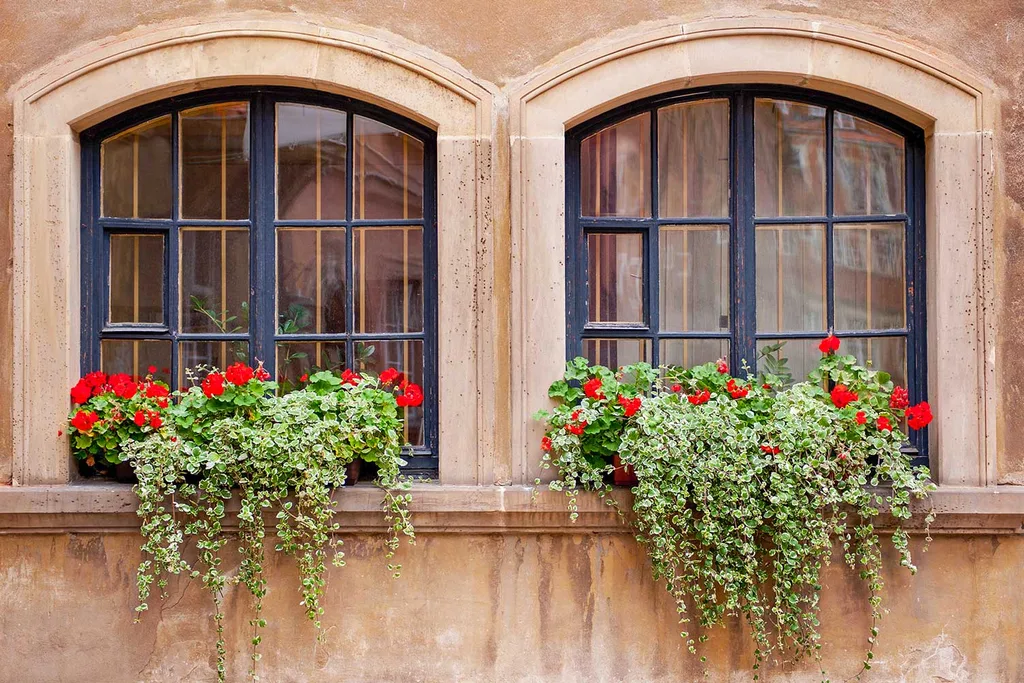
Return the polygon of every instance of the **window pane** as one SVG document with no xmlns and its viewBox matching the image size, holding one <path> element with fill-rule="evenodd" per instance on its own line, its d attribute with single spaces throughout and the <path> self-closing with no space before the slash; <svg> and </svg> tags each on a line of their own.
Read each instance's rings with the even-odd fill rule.
<svg viewBox="0 0 1024 683">
<path fill-rule="evenodd" d="M 181 331 L 188 333 L 241 333 L 249 330 L 249 234 L 246 228 L 181 228 L 180 233 L 180 307 Z"/>
<path fill-rule="evenodd" d="M 212 367 L 222 371 L 235 362 L 249 363 L 248 342 L 243 340 L 235 341 L 191 341 L 179 342 L 179 385 L 183 387 L 191 386 L 189 372 L 197 381 L 204 377 Z"/>
<path fill-rule="evenodd" d="M 889 130 L 849 114 L 835 112 L 833 132 L 834 142 L 834 191 L 835 213 L 841 215 L 887 214 L 904 212 L 904 189 L 905 155 L 903 137 Z"/>
<path fill-rule="evenodd" d="M 277 275 L 278 334 L 313 333 L 339 333 L 345 331 L 345 266 L 345 228 L 311 228 L 291 229 L 278 229 Z"/>
<path fill-rule="evenodd" d="M 114 234 L 110 236 L 109 293 L 109 323 L 160 324 L 164 322 L 163 308 L 164 256 L 164 237 L 160 235 L 136 235 Z"/>
<path fill-rule="evenodd" d="M 346 192 L 347 116 L 345 112 L 314 106 L 295 104 L 277 104 L 277 149 L 278 215 L 279 219 L 346 219 Z"/>
<path fill-rule="evenodd" d="M 277 379 L 282 394 L 300 387 L 302 376 L 321 370 L 328 370 L 340 373 L 346 366 L 345 342 L 290 342 L 288 343 L 278 343 L 276 347 Z"/>
<path fill-rule="evenodd" d="M 835 327 L 840 330 L 899 329 L 905 326 L 906 289 L 905 284 L 905 229 L 903 223 L 871 224 L 835 225 L 833 235 L 835 292 Z"/>
<path fill-rule="evenodd" d="M 375 228 L 354 229 L 353 260 L 356 328 L 358 332 L 423 332 L 423 246 L 422 229 L 418 227 Z"/>
<path fill-rule="evenodd" d="M 640 362 L 651 362 L 651 341 L 647 339 L 583 339 L 583 354 L 591 364 L 600 364 L 613 369 Z"/>
<path fill-rule="evenodd" d="M 765 226 L 756 227 L 756 314 L 758 331 L 820 331 L 826 328 L 825 226 L 821 225 L 799 225 Z"/>
<path fill-rule="evenodd" d="M 705 216 L 724 217 L 729 215 L 729 100 L 709 100 L 665 107 L 658 112 L 659 137 L 659 214 L 664 217 L 694 217 Z"/>
<path fill-rule="evenodd" d="M 171 342 L 160 340 L 130 340 L 106 339 L 101 342 L 101 370 L 107 374 L 124 373 L 138 378 L 148 376 L 150 367 L 156 368 L 156 372 L 152 373 L 154 378 L 171 384 Z"/>
<path fill-rule="evenodd" d="M 354 203 L 356 219 L 414 219 L 423 217 L 424 159 L 424 143 L 383 123 L 355 115 L 354 120 Z"/>
<path fill-rule="evenodd" d="M 770 356 L 777 363 L 781 363 L 781 368 L 777 368 L 773 373 L 785 379 L 788 374 L 792 382 L 798 382 L 806 380 L 810 372 L 816 368 L 822 355 L 818 347 L 821 339 L 813 339 L 782 340 L 774 339 L 758 339 L 756 345 L 758 356 L 757 366 L 759 371 L 766 372 L 770 370 L 766 355 Z M 766 347 L 782 343 L 782 348 L 770 354 L 766 353 Z"/>
<path fill-rule="evenodd" d="M 651 216 L 650 199 L 650 114 L 645 113 L 604 129 L 584 139 L 581 145 L 580 183 L 582 216 Z"/>
<path fill-rule="evenodd" d="M 644 240 L 642 235 L 634 233 L 592 233 L 587 236 L 588 250 L 588 270 L 589 286 L 588 309 L 590 322 L 642 323 L 645 319 L 643 297 Z"/>
<path fill-rule="evenodd" d="M 171 121 L 169 116 L 163 116 L 130 129 L 104 141 L 101 146 L 102 172 L 102 215 L 113 217 L 152 218 L 171 218 Z"/>
<path fill-rule="evenodd" d="M 757 99 L 755 103 L 754 121 L 755 135 L 755 194 L 756 216 L 820 216 L 825 214 L 825 108 L 781 100 Z"/>
<path fill-rule="evenodd" d="M 897 385 L 907 387 L 906 350 L 906 341 L 904 337 L 883 337 L 879 338 L 843 338 L 842 343 L 844 352 L 856 356 L 859 362 L 866 365 L 872 369 L 888 372 L 892 377 L 892 381 Z"/>
<path fill-rule="evenodd" d="M 212 105 L 183 111 L 180 115 L 181 161 L 181 216 L 187 219 L 244 219 L 249 217 L 249 135 L 248 103 L 238 102 Z"/>
<path fill-rule="evenodd" d="M 722 339 L 670 339 L 661 341 L 661 365 L 677 366 L 687 369 L 702 364 L 715 361 L 723 357 L 727 358 L 729 353 L 729 341 Z"/>
<path fill-rule="evenodd" d="M 728 226 L 663 226 L 660 230 L 660 305 L 660 324 L 663 331 L 712 331 L 729 329 L 730 283 Z"/>
<path fill-rule="evenodd" d="M 379 375 L 383 370 L 392 367 L 400 371 L 408 381 L 424 386 L 424 357 L 423 342 L 416 340 L 398 340 L 394 341 L 375 341 L 355 342 L 355 363 L 357 371 Z M 418 446 L 424 445 L 424 410 L 422 406 L 405 408 L 406 423 L 405 427 L 406 439 L 411 445 Z"/>
</svg>

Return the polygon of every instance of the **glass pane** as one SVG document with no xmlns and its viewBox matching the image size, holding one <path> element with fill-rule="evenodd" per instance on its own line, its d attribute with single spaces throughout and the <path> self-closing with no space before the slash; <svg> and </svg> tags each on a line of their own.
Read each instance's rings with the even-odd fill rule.
<svg viewBox="0 0 1024 683">
<path fill-rule="evenodd" d="M 109 292 L 109 323 L 160 324 L 164 322 L 163 308 L 164 258 L 164 237 L 160 235 L 136 235 L 114 234 L 110 236 Z"/>
<path fill-rule="evenodd" d="M 423 217 L 424 165 L 424 146 L 423 142 L 383 123 L 359 116 L 354 116 L 354 217 L 358 219 L 414 219 Z"/>
<path fill-rule="evenodd" d="M 123 373 L 139 378 L 152 374 L 154 378 L 171 384 L 171 342 L 160 340 L 130 340 L 104 339 L 101 343 L 101 370 L 108 374 Z M 156 372 L 150 373 L 149 367 L 155 368 Z"/>
<path fill-rule="evenodd" d="M 345 314 L 345 228 L 311 228 L 291 229 L 278 229 L 277 273 L 278 285 L 277 301 L 278 313 L 278 334 L 313 333 L 343 333 L 346 327 Z"/>
<path fill-rule="evenodd" d="M 283 220 L 302 219 L 346 219 L 346 193 L 347 116 L 345 112 L 314 106 L 295 104 L 277 104 L 277 149 L 278 217 Z"/>
<path fill-rule="evenodd" d="M 421 227 L 399 227 L 377 228 L 354 229 L 353 260 L 356 328 L 358 332 L 421 332 L 423 328 L 423 237 Z"/>
<path fill-rule="evenodd" d="M 825 108 L 788 101 L 757 99 L 755 103 L 755 203 L 757 216 L 821 216 L 825 214 Z"/>
<path fill-rule="evenodd" d="M 670 339 L 661 341 L 661 365 L 678 366 L 686 369 L 722 358 L 728 358 L 729 350 L 729 341 L 722 339 Z"/>
<path fill-rule="evenodd" d="M 246 228 L 181 228 L 180 233 L 180 307 L 181 331 L 188 333 L 241 333 L 249 330 L 249 234 Z"/>
<path fill-rule="evenodd" d="M 355 369 L 360 372 L 366 372 L 378 375 L 384 370 L 392 367 L 400 371 L 409 382 L 418 384 L 426 391 L 424 384 L 424 357 L 423 342 L 416 340 L 398 340 L 394 341 L 377 341 L 355 342 Z M 424 405 L 419 407 L 410 407 L 405 409 L 405 426 L 406 440 L 413 446 L 424 446 Z"/>
<path fill-rule="evenodd" d="M 583 339 L 583 355 L 593 364 L 600 364 L 613 369 L 640 362 L 651 362 L 651 341 L 647 339 Z"/>
<path fill-rule="evenodd" d="M 730 283 L 728 226 L 663 226 L 660 230 L 660 329 L 667 331 L 715 331 L 729 328 Z"/>
<path fill-rule="evenodd" d="M 181 216 L 187 219 L 244 219 L 249 217 L 249 135 L 248 104 L 243 102 L 211 105 L 183 111 L 180 116 L 181 160 Z"/>
<path fill-rule="evenodd" d="M 724 217 L 729 215 L 729 100 L 709 100 L 699 102 L 685 103 L 664 108 L 658 112 L 659 138 L 659 214 L 664 217 L 696 217 L 703 216 Z"/>
<path fill-rule="evenodd" d="M 235 362 L 249 363 L 248 342 L 243 340 L 235 341 L 191 341 L 179 342 L 179 386 L 188 388 L 192 383 L 189 378 L 189 372 L 198 381 L 207 374 L 210 369 L 215 368 L 222 371 Z"/>
<path fill-rule="evenodd" d="M 821 225 L 793 225 L 765 226 L 756 227 L 756 314 L 758 331 L 818 331 L 826 328 L 825 226 Z"/>
<path fill-rule="evenodd" d="M 171 218 L 171 116 L 163 116 L 130 129 L 104 141 L 101 146 L 102 184 L 102 215 L 113 217 L 152 218 Z"/>
<path fill-rule="evenodd" d="M 643 284 L 643 235 L 634 233 L 593 233 L 587 235 L 588 251 L 588 276 L 589 284 L 588 309 L 590 322 L 642 323 L 644 319 Z"/>
<path fill-rule="evenodd" d="M 835 292 L 835 327 L 840 330 L 899 329 L 905 326 L 906 289 L 905 284 L 905 229 L 903 223 L 871 224 L 835 225 L 833 236 Z"/>
<path fill-rule="evenodd" d="M 581 145 L 580 172 L 582 216 L 651 216 L 650 184 L 650 114 L 644 113 L 604 129 L 584 139 Z"/>
<path fill-rule="evenodd" d="M 300 387 L 302 383 L 301 378 L 320 370 L 328 370 L 339 373 L 346 367 L 346 351 L 344 342 L 289 342 L 276 345 L 277 378 L 282 394 Z"/>
<path fill-rule="evenodd" d="M 906 340 L 902 337 L 881 337 L 879 338 L 844 338 L 842 351 L 857 357 L 858 361 L 864 364 L 870 363 L 869 368 L 889 372 L 895 385 L 907 387 L 906 350 Z"/>
<path fill-rule="evenodd" d="M 834 142 L 834 191 L 835 213 L 841 215 L 887 214 L 903 212 L 905 207 L 904 196 L 905 151 L 903 137 L 889 130 L 849 114 L 835 112 L 833 132 Z"/>
<path fill-rule="evenodd" d="M 764 372 L 770 371 L 765 356 L 769 355 L 777 364 L 781 362 L 781 368 L 777 366 L 773 373 L 784 379 L 788 376 L 792 382 L 798 382 L 806 380 L 810 372 L 816 368 L 822 356 L 821 352 L 818 348 L 820 338 L 813 339 L 782 340 L 774 339 L 757 339 L 756 346 L 758 357 L 757 367 L 759 371 Z M 782 348 L 770 354 L 766 354 L 766 347 L 774 345 L 782 342 Z M 844 339 L 843 344 L 848 340 Z"/>
</svg>

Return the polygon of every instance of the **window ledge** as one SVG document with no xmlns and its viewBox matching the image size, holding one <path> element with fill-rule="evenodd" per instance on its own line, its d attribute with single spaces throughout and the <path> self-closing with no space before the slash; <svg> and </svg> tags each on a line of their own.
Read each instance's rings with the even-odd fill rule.
<svg viewBox="0 0 1024 683">
<path fill-rule="evenodd" d="M 411 510 L 417 531 L 428 533 L 633 533 L 595 493 L 578 496 L 579 519 L 574 523 L 569 521 L 565 494 L 540 486 L 458 486 L 424 483 L 413 485 Z M 132 533 L 138 530 L 137 500 L 129 484 L 87 483 L 52 486 L 0 487 L 0 534 L 25 533 Z M 1024 534 L 1024 487 L 998 486 L 985 488 L 963 487 L 942 487 L 924 501 L 914 501 L 915 516 L 907 526 L 922 532 L 924 516 L 930 508 L 937 514 L 931 530 L 933 534 Z M 382 492 L 371 485 L 362 484 L 339 490 L 335 495 L 343 532 L 380 532 L 386 528 L 381 512 Z M 626 509 L 631 495 L 627 489 L 616 489 L 612 496 Z M 879 528 L 890 527 L 891 520 L 882 519 Z"/>
</svg>

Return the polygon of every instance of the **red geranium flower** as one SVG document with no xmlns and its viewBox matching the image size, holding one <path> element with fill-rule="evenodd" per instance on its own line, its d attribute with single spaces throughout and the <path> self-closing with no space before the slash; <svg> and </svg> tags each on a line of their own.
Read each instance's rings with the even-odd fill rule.
<svg viewBox="0 0 1024 683">
<path fill-rule="evenodd" d="M 846 386 L 839 384 L 831 392 L 831 398 L 833 403 L 836 407 L 841 409 L 858 399 L 858 395 L 854 392 L 850 391 Z"/>
<path fill-rule="evenodd" d="M 678 393 L 682 391 L 682 386 L 679 384 L 674 384 L 671 386 L 671 390 L 676 393 Z"/>
<path fill-rule="evenodd" d="M 214 372 L 208 374 L 206 378 L 202 381 L 201 387 L 205 397 L 210 398 L 224 394 L 224 376 L 219 373 Z"/>
<path fill-rule="evenodd" d="M 926 402 L 922 402 L 907 409 L 906 414 L 908 420 L 908 424 L 911 428 L 916 430 L 924 428 L 932 421 L 933 417 L 929 404 Z"/>
<path fill-rule="evenodd" d="M 877 418 L 876 424 L 878 431 L 884 431 L 891 432 L 893 427 L 889 419 L 886 415 L 882 415 Z"/>
<path fill-rule="evenodd" d="M 717 360 L 717 371 L 722 374 L 725 374 L 729 372 L 729 367 L 724 357 Z"/>
<path fill-rule="evenodd" d="M 92 388 L 84 378 L 79 380 L 77 384 L 71 389 L 71 395 L 72 401 L 76 404 L 82 404 L 88 401 L 92 393 Z"/>
<path fill-rule="evenodd" d="M 157 412 L 153 411 L 150 415 L 149 420 L 150 427 L 156 429 L 162 426 L 162 419 Z"/>
<path fill-rule="evenodd" d="M 819 345 L 819 349 L 823 354 L 834 353 L 840 348 L 840 339 L 831 334 L 828 335 Z"/>
<path fill-rule="evenodd" d="M 857 411 L 855 418 L 856 422 L 861 425 L 865 424 L 867 420 L 866 415 L 864 411 Z"/>
<path fill-rule="evenodd" d="M 416 384 L 410 383 L 405 388 L 403 394 L 396 396 L 396 402 L 399 407 L 416 407 L 421 405 L 424 397 L 420 386 Z"/>
<path fill-rule="evenodd" d="M 138 385 L 134 382 L 130 380 L 118 383 L 114 385 L 114 391 L 117 396 L 124 399 L 130 399 L 134 397 L 138 389 Z"/>
<path fill-rule="evenodd" d="M 897 410 L 906 409 L 909 405 L 909 394 L 907 389 L 899 386 L 894 388 L 889 401 L 890 408 Z"/>
<path fill-rule="evenodd" d="M 576 424 L 569 424 L 565 425 L 565 430 L 575 435 L 579 436 L 583 434 L 584 430 L 588 423 L 584 421 Z"/>
<path fill-rule="evenodd" d="M 94 388 L 106 384 L 107 380 L 106 374 L 100 371 L 95 371 L 87 374 L 83 379 L 89 386 Z"/>
<path fill-rule="evenodd" d="M 86 432 L 90 431 L 99 418 L 95 412 L 90 411 L 88 412 L 79 410 L 69 423 L 80 432 Z"/>
<path fill-rule="evenodd" d="M 583 384 L 584 393 L 587 397 L 596 400 L 603 400 L 606 396 L 601 392 L 602 384 L 602 379 L 595 377 Z"/>
<path fill-rule="evenodd" d="M 770 384 L 766 383 L 765 382 L 762 386 L 763 389 L 767 390 L 771 390 L 772 388 Z"/>
<path fill-rule="evenodd" d="M 620 394 L 618 397 L 618 403 L 623 407 L 625 416 L 630 417 L 634 415 L 641 407 L 641 399 L 639 396 L 631 399 L 628 399 Z"/>
<path fill-rule="evenodd" d="M 237 386 L 244 385 L 254 378 L 255 374 L 254 370 L 250 367 L 240 362 L 236 362 L 227 368 L 224 374 L 226 380 Z"/>
<path fill-rule="evenodd" d="M 349 384 L 354 386 L 358 384 L 360 380 L 360 376 L 356 373 L 351 370 L 346 368 L 342 373 L 341 377 L 343 384 Z"/>
<path fill-rule="evenodd" d="M 401 377 L 401 373 L 396 368 L 388 368 L 381 373 L 379 378 L 382 384 L 389 385 L 396 381 Z"/>
<path fill-rule="evenodd" d="M 730 379 L 727 384 L 726 388 L 733 399 L 739 399 L 748 395 L 749 387 L 738 385 L 734 379 Z"/>
<path fill-rule="evenodd" d="M 159 408 L 167 408 L 169 404 L 169 402 L 167 398 L 158 398 L 156 402 Z"/>
<path fill-rule="evenodd" d="M 151 366 L 148 366 L 148 373 L 153 374 L 157 373 L 157 367 L 153 365 L 149 365 Z"/>
<path fill-rule="evenodd" d="M 711 394 L 709 390 L 705 389 L 694 394 L 687 396 L 687 400 L 693 405 L 699 405 L 709 402 Z"/>
<path fill-rule="evenodd" d="M 140 427 L 145 425 L 147 421 L 147 417 L 144 411 L 138 409 L 134 415 L 134 423 Z"/>
<path fill-rule="evenodd" d="M 255 378 L 260 381 L 266 381 L 270 378 L 270 374 L 263 366 L 261 362 L 258 367 L 255 371 Z"/>
<path fill-rule="evenodd" d="M 546 452 L 550 451 L 552 447 L 552 441 L 548 436 L 544 436 L 541 441 L 541 449 Z"/>
<path fill-rule="evenodd" d="M 768 444 L 764 444 L 759 447 L 765 453 L 771 455 L 777 455 L 780 451 L 779 447 L 767 445 Z"/>
<path fill-rule="evenodd" d="M 169 396 L 169 389 L 165 386 L 155 383 L 150 383 L 146 385 L 145 394 L 147 398 L 160 398 Z"/>
<path fill-rule="evenodd" d="M 304 383 L 308 381 L 308 374 L 304 374 L 300 376 L 299 381 L 300 382 Z"/>
</svg>

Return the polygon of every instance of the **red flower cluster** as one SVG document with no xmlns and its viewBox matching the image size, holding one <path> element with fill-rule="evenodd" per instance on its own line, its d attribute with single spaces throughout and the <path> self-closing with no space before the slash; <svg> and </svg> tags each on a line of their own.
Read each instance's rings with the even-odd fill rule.
<svg viewBox="0 0 1024 683">
<path fill-rule="evenodd" d="M 79 410 L 69 423 L 80 432 L 86 432 L 90 431 L 99 419 L 97 413 L 90 411 L 85 411 Z"/>
<path fill-rule="evenodd" d="M 864 411 L 857 411 L 855 418 L 856 422 L 861 425 L 865 424 L 867 420 L 866 415 Z"/>
<path fill-rule="evenodd" d="M 693 405 L 700 405 L 706 403 L 710 400 L 711 395 L 709 390 L 705 389 L 693 394 L 687 396 L 687 400 Z"/>
<path fill-rule="evenodd" d="M 823 354 L 835 353 L 840 348 L 840 339 L 829 333 L 829 336 L 822 340 L 818 347 Z"/>
<path fill-rule="evenodd" d="M 149 411 L 137 410 L 133 419 L 135 424 L 140 427 L 144 426 L 148 423 L 150 427 L 155 429 L 162 426 L 162 419 L 157 411 Z"/>
<path fill-rule="evenodd" d="M 907 389 L 898 386 L 894 388 L 889 401 L 890 408 L 897 410 L 901 410 L 906 409 L 909 405 L 909 394 Z"/>
<path fill-rule="evenodd" d="M 777 455 L 780 451 L 779 447 L 775 446 L 771 446 L 766 444 L 764 444 L 759 447 L 765 453 L 771 455 Z"/>
<path fill-rule="evenodd" d="M 735 379 L 730 379 L 727 383 L 726 388 L 733 399 L 739 399 L 747 396 L 750 387 L 745 386 L 741 386 L 736 383 Z"/>
<path fill-rule="evenodd" d="M 424 398 L 422 390 L 419 385 L 411 383 L 403 382 L 402 387 L 403 393 L 396 396 L 396 402 L 399 407 L 416 407 L 421 405 Z"/>
<path fill-rule="evenodd" d="M 550 451 L 552 447 L 552 441 L 548 436 L 544 436 L 541 441 L 541 449 L 546 452 Z"/>
<path fill-rule="evenodd" d="M 620 406 L 623 406 L 625 417 L 631 417 L 640 409 L 642 400 L 639 396 L 631 399 L 629 399 L 620 394 L 617 399 Z"/>
<path fill-rule="evenodd" d="M 854 392 L 850 391 L 846 386 L 839 384 L 831 392 L 831 400 L 836 407 L 841 409 L 853 402 L 858 400 L 858 395 Z"/>
<path fill-rule="evenodd" d="M 674 384 L 671 386 L 671 390 L 676 393 L 678 393 L 682 391 L 682 386 L 679 384 Z"/>
<path fill-rule="evenodd" d="M 601 390 L 602 386 L 602 379 L 595 377 L 583 384 L 584 393 L 587 397 L 596 400 L 603 400 L 605 396 Z"/>
<path fill-rule="evenodd" d="M 388 385 L 401 380 L 402 375 L 396 368 L 389 368 L 381 372 L 379 378 L 383 385 Z"/>
<path fill-rule="evenodd" d="M 255 377 L 255 371 L 250 367 L 240 362 L 236 362 L 227 368 L 224 374 L 226 380 L 237 386 L 241 386 L 246 384 Z"/>
<path fill-rule="evenodd" d="M 911 428 L 916 430 L 924 428 L 932 421 L 933 417 L 929 404 L 926 402 L 922 402 L 907 409 L 906 416 L 908 420 L 908 424 Z"/>
<path fill-rule="evenodd" d="M 224 392 L 224 383 L 225 379 L 222 374 L 215 372 L 211 372 L 204 379 L 201 384 L 201 388 L 204 394 L 208 398 L 212 398 L 217 396 L 221 396 Z"/>
<path fill-rule="evenodd" d="M 354 386 L 358 385 L 361 379 L 360 375 L 347 368 L 343 372 L 341 376 L 342 383 Z"/>
<path fill-rule="evenodd" d="M 892 432 L 893 427 L 887 415 L 882 415 L 877 418 L 876 422 L 876 426 L 879 431 L 883 431 Z"/>
<path fill-rule="evenodd" d="M 729 371 L 729 367 L 724 357 L 717 360 L 717 369 L 720 374 L 727 374 Z"/>
<path fill-rule="evenodd" d="M 581 410 L 577 409 L 571 415 L 571 422 L 565 425 L 565 430 L 575 435 L 579 436 L 583 434 L 585 428 L 589 423 L 585 420 L 580 420 Z"/>
</svg>

